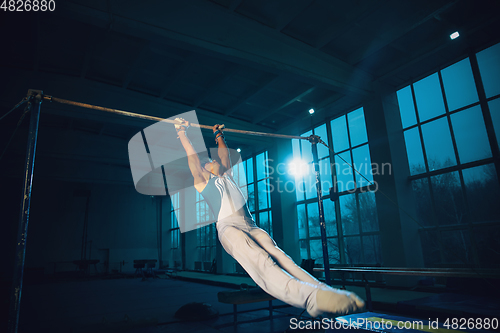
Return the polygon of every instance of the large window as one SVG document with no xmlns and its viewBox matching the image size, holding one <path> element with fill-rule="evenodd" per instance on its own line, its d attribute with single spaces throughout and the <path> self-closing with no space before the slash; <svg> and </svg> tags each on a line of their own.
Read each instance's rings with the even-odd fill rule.
<svg viewBox="0 0 500 333">
<path fill-rule="evenodd" d="M 240 187 L 242 191 L 247 198 L 249 209 L 258 226 L 266 231 L 272 236 L 272 223 L 271 204 L 269 186 L 269 179 L 268 152 L 265 151 L 259 154 L 256 154 L 237 165 L 233 167 L 233 177 Z"/>
<path fill-rule="evenodd" d="M 170 249 L 179 249 L 179 238 L 180 234 L 179 227 L 177 219 L 177 215 L 178 215 L 180 211 L 179 200 L 180 196 L 178 192 L 170 196 L 171 201 L 170 218 L 171 223 L 169 231 L 170 237 Z"/>
<path fill-rule="evenodd" d="M 210 270 L 210 263 L 215 259 L 216 253 L 216 247 L 217 237 L 215 223 L 205 225 L 211 221 L 216 221 L 207 203 L 198 191 L 195 191 L 196 199 L 196 215 L 197 223 L 202 224 L 206 226 L 197 228 L 197 243 L 198 257 L 201 265 L 200 269 L 206 270 Z"/>
<path fill-rule="evenodd" d="M 374 264 L 381 263 L 381 256 L 378 223 L 372 182 L 373 182 L 372 168 L 368 144 L 363 108 L 360 108 L 302 134 L 301 136 L 318 135 L 323 141 L 328 142 L 333 151 L 322 145 L 318 145 L 318 152 L 325 219 L 330 264 Z M 294 170 L 296 187 L 300 250 L 302 259 L 312 258 L 319 259 L 323 257 L 318 211 L 317 195 L 312 160 L 311 144 L 305 140 L 293 140 Z M 339 194 L 339 199 L 334 202 L 329 199 L 329 188 L 334 186 Z"/>
<path fill-rule="evenodd" d="M 498 155 L 498 140 L 500 128 L 500 43 L 492 47 L 460 61 L 397 91 L 411 178 L 417 205 L 417 217 L 419 221 L 424 259 L 427 266 L 456 265 L 479 265 L 487 267 L 500 259 L 500 247 L 498 240 L 500 233 L 499 221 L 500 211 L 498 203 L 500 192 L 498 177 L 494 162 Z"/>
</svg>

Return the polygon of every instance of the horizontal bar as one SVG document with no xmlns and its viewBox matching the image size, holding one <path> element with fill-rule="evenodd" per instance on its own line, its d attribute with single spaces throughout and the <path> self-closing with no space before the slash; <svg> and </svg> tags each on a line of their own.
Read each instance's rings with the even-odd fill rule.
<svg viewBox="0 0 500 333">
<path fill-rule="evenodd" d="M 63 99 L 50 96 L 44 96 L 43 98 L 48 101 L 69 105 L 77 106 L 90 109 L 126 116 L 148 120 L 155 121 L 163 121 L 168 122 L 174 124 L 178 124 L 175 121 L 147 115 L 135 113 L 114 109 L 82 103 Z M 279 134 L 260 132 L 240 130 L 234 129 L 224 128 L 224 132 L 228 132 L 237 133 L 248 135 L 289 139 L 295 139 L 308 140 L 308 137 Z M 190 126 L 197 127 L 204 129 L 212 130 L 213 126 L 190 123 Z"/>
</svg>

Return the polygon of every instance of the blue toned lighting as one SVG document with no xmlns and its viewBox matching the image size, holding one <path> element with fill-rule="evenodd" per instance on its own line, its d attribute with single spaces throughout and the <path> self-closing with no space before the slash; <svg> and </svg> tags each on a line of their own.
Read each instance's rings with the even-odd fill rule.
<svg viewBox="0 0 500 333">
<path fill-rule="evenodd" d="M 450 37 L 452 40 L 458 38 L 460 36 L 458 31 L 454 32 L 450 35 Z"/>
<path fill-rule="evenodd" d="M 288 165 L 288 174 L 292 175 L 297 177 L 305 174 L 308 173 L 309 164 L 300 158 L 295 158 L 289 162 Z"/>
<path fill-rule="evenodd" d="M 237 148 L 237 152 L 240 153 L 241 151 L 241 149 L 239 148 Z"/>
<path fill-rule="evenodd" d="M 313 114 L 315 112 L 314 109 L 310 109 L 309 112 L 309 114 Z"/>
</svg>

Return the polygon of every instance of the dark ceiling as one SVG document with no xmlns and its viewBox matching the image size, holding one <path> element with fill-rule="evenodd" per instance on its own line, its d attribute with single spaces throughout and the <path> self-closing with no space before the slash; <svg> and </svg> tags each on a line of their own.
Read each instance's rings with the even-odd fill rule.
<svg viewBox="0 0 500 333">
<path fill-rule="evenodd" d="M 47 95 L 167 118 L 179 113 L 195 109 L 202 123 L 224 122 L 227 127 L 287 134 L 299 134 L 312 124 L 307 110 L 313 108 L 317 111 L 312 120 L 316 123 L 359 106 L 378 89 L 395 89 L 499 40 L 500 22 L 500 1 L 496 0 L 398 0 L 390 1 L 360 0 L 344 1 L 322 0 L 212 0 L 160 1 L 75 0 L 56 2 L 56 11 L 35 14 L 25 13 L 2 13 L 3 48 L 0 69 L 4 87 L 0 96 L 2 109 L 6 110 L 22 98 L 29 88 L 42 89 Z M 47 126 L 68 127 L 128 139 L 148 123 L 95 112 L 90 112 L 50 104 L 41 122 Z M 260 138 L 235 136 L 235 142 L 244 146 L 256 146 L 266 143 Z M 456 30 L 460 32 L 460 39 L 450 40 L 449 35 Z"/>
</svg>

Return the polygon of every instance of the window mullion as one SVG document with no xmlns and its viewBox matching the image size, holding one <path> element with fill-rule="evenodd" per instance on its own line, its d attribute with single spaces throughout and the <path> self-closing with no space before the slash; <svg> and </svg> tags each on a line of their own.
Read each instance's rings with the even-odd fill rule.
<svg viewBox="0 0 500 333">
<path fill-rule="evenodd" d="M 341 221 L 340 202 L 338 197 L 334 202 L 335 220 L 337 232 L 337 239 L 339 254 L 339 260 L 341 264 L 345 263 L 345 255 L 343 250 L 344 246 Z M 333 140 L 331 125 L 331 121 L 326 122 L 327 126 L 327 131 L 328 141 L 329 147 L 332 147 L 329 151 L 331 170 L 332 179 L 334 187 L 335 192 L 338 193 L 337 176 L 337 172 L 335 160 L 335 152 L 333 148 Z"/>
<path fill-rule="evenodd" d="M 450 129 L 450 133 L 454 150 L 457 163 L 458 166 L 461 166 L 460 158 L 456 141 L 454 131 L 451 120 L 447 98 L 445 93 L 443 81 L 441 71 L 438 71 L 438 75 L 445 108 L 445 111 L 448 123 Z M 461 167 L 458 171 L 461 187 L 461 191 L 465 205 L 467 214 L 466 215 L 468 221 L 468 212 L 470 211 L 468 201 L 466 194 L 465 184 Z"/>
<path fill-rule="evenodd" d="M 498 143 L 500 138 L 497 138 L 494 128 L 492 119 L 491 114 L 485 92 L 484 87 L 480 74 L 477 58 L 475 54 L 471 54 L 469 57 L 471 64 L 472 71 L 477 90 L 487 134 L 491 149 L 498 180 L 500 184 L 500 148 Z M 493 97 L 489 100 L 500 97 L 500 96 Z"/>
<path fill-rule="evenodd" d="M 416 97 L 414 89 L 413 84 L 411 84 L 411 90 L 415 111 L 417 124 L 419 133 L 420 143 L 421 144 L 424 161 L 426 172 L 429 172 L 429 168 L 426 150 L 423 139 L 423 134 L 421 126 L 420 120 L 417 103 L 416 102 Z"/>
<path fill-rule="evenodd" d="M 361 215 L 359 197 L 359 193 L 356 193 L 355 195 L 357 214 L 357 220 L 358 232 L 358 236 L 360 240 L 360 247 L 362 262 L 366 262 L 365 258 L 364 253 L 363 237 L 361 237 Z"/>
<path fill-rule="evenodd" d="M 356 190 L 357 186 L 355 171 L 354 172 L 355 167 L 353 154 L 352 149 L 351 137 L 350 133 L 349 122 L 347 115 L 345 115 L 346 124 L 347 130 L 348 141 L 349 147 L 349 151 L 351 159 L 351 167 L 350 167 L 353 174 L 352 177 L 353 175 L 354 186 Z"/>
</svg>

